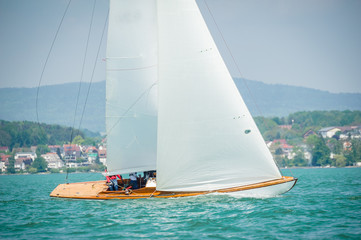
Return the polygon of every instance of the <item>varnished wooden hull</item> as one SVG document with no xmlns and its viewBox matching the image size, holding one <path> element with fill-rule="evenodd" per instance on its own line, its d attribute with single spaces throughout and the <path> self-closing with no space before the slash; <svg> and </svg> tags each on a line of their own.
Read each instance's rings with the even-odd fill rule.
<svg viewBox="0 0 361 240">
<path fill-rule="evenodd" d="M 125 191 L 107 191 L 108 187 L 105 181 L 99 181 L 63 184 L 58 185 L 49 196 L 53 197 L 65 198 L 84 199 L 96 199 L 100 200 L 117 199 L 125 199 L 156 198 L 167 198 L 184 197 L 201 195 L 218 192 L 219 193 L 233 193 L 237 192 L 246 197 L 261 196 L 275 196 L 289 191 L 296 183 L 298 179 L 291 177 L 281 177 L 283 178 L 270 181 L 255 184 L 211 191 L 193 192 L 172 192 L 158 191 L 154 188 L 143 188 L 134 190 L 130 193 L 126 193 Z"/>
</svg>

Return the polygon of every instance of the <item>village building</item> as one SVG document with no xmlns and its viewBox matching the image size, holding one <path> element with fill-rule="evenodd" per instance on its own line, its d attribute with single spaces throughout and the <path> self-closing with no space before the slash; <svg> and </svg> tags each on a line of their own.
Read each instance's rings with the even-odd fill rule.
<svg viewBox="0 0 361 240">
<path fill-rule="evenodd" d="M 78 163 L 74 162 L 67 162 L 66 165 L 67 168 L 76 168 L 80 165 Z"/>
<path fill-rule="evenodd" d="M 288 158 L 289 159 L 293 159 L 295 155 L 295 154 L 293 151 L 293 146 L 288 144 L 286 140 L 287 139 L 276 139 L 266 145 L 270 148 L 273 148 L 274 150 L 278 149 L 278 148 L 282 150 L 282 154 L 283 156 Z"/>
<path fill-rule="evenodd" d="M 4 161 L 0 161 L 0 169 L 2 173 L 6 171 L 7 168 L 5 162 Z"/>
<path fill-rule="evenodd" d="M 37 146 L 31 146 L 30 148 L 31 152 L 34 152 L 35 153 L 37 149 Z"/>
<path fill-rule="evenodd" d="M 17 158 L 19 159 L 15 159 L 15 161 L 14 166 L 15 170 L 24 170 L 29 166 L 32 164 L 33 160 L 32 158 Z"/>
<path fill-rule="evenodd" d="M 317 135 L 317 133 L 311 129 L 309 129 L 303 136 L 304 140 L 305 139 L 312 135 Z"/>
<path fill-rule="evenodd" d="M 46 161 L 48 164 L 48 168 L 62 168 L 64 165 L 63 161 L 62 161 L 56 153 L 49 153 L 45 154 L 42 154 L 41 157 L 43 157 Z"/>
<path fill-rule="evenodd" d="M 0 168 L 2 172 L 5 172 L 7 168 L 7 167 L 9 164 L 9 159 L 11 156 L 12 155 L 7 155 L 3 153 L 0 153 Z"/>
<path fill-rule="evenodd" d="M 33 162 L 37 156 L 35 152 L 19 152 L 15 154 L 14 158 L 15 160 L 22 159 L 31 158 Z"/>
<path fill-rule="evenodd" d="M 23 159 L 17 159 L 19 160 L 15 160 L 14 166 L 15 170 L 25 170 L 25 162 L 24 164 Z"/>
<path fill-rule="evenodd" d="M 344 151 L 351 151 L 352 149 L 352 143 L 348 141 L 344 141 L 346 142 L 343 142 L 343 147 Z"/>
<path fill-rule="evenodd" d="M 324 138 L 332 138 L 336 133 L 337 132 L 341 132 L 341 129 L 337 127 L 325 127 L 327 128 L 323 128 L 319 130 L 319 134 Z"/>
<path fill-rule="evenodd" d="M 7 152 L 9 152 L 9 148 L 6 146 L 0 146 L 0 151 Z"/>
<path fill-rule="evenodd" d="M 63 151 L 63 147 L 59 145 L 48 145 L 48 147 L 50 150 L 50 152 L 55 153 L 57 153 L 57 149 L 59 149 L 61 154 L 62 153 L 65 151 Z"/>
<path fill-rule="evenodd" d="M 345 126 L 341 127 L 330 127 L 322 128 L 319 132 L 323 138 L 330 138 L 334 137 L 337 132 L 340 132 L 339 137 L 340 139 L 345 140 L 349 138 L 353 139 L 356 138 L 361 138 L 361 127 L 359 126 Z"/>
<path fill-rule="evenodd" d="M 99 153 L 99 161 L 104 165 L 106 165 L 106 156 L 107 158 L 106 152 L 106 148 L 102 147 L 100 147 L 99 150 L 98 155 Z"/>
<path fill-rule="evenodd" d="M 85 151 L 86 155 L 87 155 L 88 161 L 90 163 L 94 163 L 96 160 L 98 156 L 98 149 L 96 147 L 92 146 L 88 147 L 87 148 Z"/>
<path fill-rule="evenodd" d="M 64 159 L 71 160 L 75 160 L 81 156 L 81 149 L 78 145 L 72 144 L 65 144 L 63 145 L 64 151 Z"/>
</svg>

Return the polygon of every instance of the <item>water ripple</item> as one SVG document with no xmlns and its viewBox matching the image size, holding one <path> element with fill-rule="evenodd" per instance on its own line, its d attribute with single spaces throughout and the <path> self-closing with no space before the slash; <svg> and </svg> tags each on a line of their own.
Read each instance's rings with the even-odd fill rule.
<svg viewBox="0 0 361 240">
<path fill-rule="evenodd" d="M 300 180 L 292 191 L 284 195 L 271 198 L 243 198 L 236 194 L 213 194 L 195 197 L 167 199 L 145 199 L 120 201 L 116 200 L 101 201 L 62 199 L 55 199 L 48 196 L 51 190 L 58 184 L 63 182 L 64 175 L 60 174 L 46 175 L 0 176 L 0 223 L 2 227 L 0 233 L 0 239 L 48 239 L 52 238 L 61 239 L 127 239 L 131 238 L 144 239 L 239 239 L 286 239 L 290 238 L 303 239 L 358 239 L 361 234 L 361 182 L 359 178 L 361 174 L 361 169 L 297 169 L 293 171 Z M 95 180 L 103 178 L 98 174 L 75 174 L 70 176 L 74 181 Z M 19 181 L 26 182 L 26 187 L 21 189 L 14 188 Z"/>
</svg>

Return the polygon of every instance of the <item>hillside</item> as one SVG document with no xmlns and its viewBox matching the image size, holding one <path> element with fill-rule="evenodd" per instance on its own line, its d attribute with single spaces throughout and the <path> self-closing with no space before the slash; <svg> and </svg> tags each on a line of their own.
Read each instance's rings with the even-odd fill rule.
<svg viewBox="0 0 361 240">
<path fill-rule="evenodd" d="M 351 94 L 347 93 L 337 94 L 327 92 L 308 88 L 283 85 L 273 85 L 249 80 L 235 79 L 235 82 L 251 112 L 255 116 L 277 116 L 281 117 L 299 111 L 330 110 L 361 110 L 361 94 Z M 74 83 L 39 87 L 38 107 L 38 116 L 40 122 L 55 124 L 59 124 L 65 126 L 73 126 L 75 116 L 75 128 L 78 128 L 82 116 L 81 128 L 101 132 L 105 132 L 105 82 L 97 82 L 90 85 L 89 95 L 84 113 L 82 115 L 87 94 L 89 87 L 89 83 L 82 83 L 78 101 L 79 103 L 76 115 L 75 114 L 75 109 L 79 87 L 79 83 Z M 2 88 L 0 91 L 0 119 L 11 121 L 20 121 L 25 120 L 37 122 L 36 102 L 37 88 Z"/>
<path fill-rule="evenodd" d="M 69 84 L 56 85 L 40 87 L 39 91 L 38 106 L 38 114 L 39 122 L 51 124 L 59 124 L 63 126 L 73 126 L 75 117 L 75 123 L 74 127 L 78 129 L 84 107 L 89 86 L 87 83 L 82 83 L 78 101 L 79 103 L 75 116 L 75 108 L 78 94 L 79 83 L 71 83 Z M 0 119 L 10 121 L 18 121 L 27 120 L 37 122 L 37 117 L 36 104 L 37 88 L 2 88 L 0 91 Z M 89 91 L 89 95 L 82 120 L 81 128 L 99 132 L 105 131 L 105 82 L 92 83 Z"/>
<path fill-rule="evenodd" d="M 239 79 L 235 79 L 235 82 L 249 109 L 253 116 L 286 116 L 291 113 L 302 111 L 309 111 L 324 110 L 328 111 L 333 110 L 337 110 L 341 111 L 346 110 L 361 110 L 361 94 L 345 93 L 341 93 L 337 94 L 303 87 L 299 87 L 277 84 L 267 84 L 257 81 Z"/>
</svg>

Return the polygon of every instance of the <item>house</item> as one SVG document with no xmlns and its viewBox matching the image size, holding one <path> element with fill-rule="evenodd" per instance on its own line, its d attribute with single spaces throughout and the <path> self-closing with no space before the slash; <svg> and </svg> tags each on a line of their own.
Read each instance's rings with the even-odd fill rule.
<svg viewBox="0 0 361 240">
<path fill-rule="evenodd" d="M 359 126 L 345 126 L 343 127 L 337 127 L 341 129 L 340 139 L 344 139 L 344 140 L 349 138 L 350 137 L 352 139 L 357 138 L 361 138 L 361 127 Z"/>
<path fill-rule="evenodd" d="M 57 153 L 57 149 L 61 150 L 60 151 L 61 154 L 63 152 L 63 148 L 59 145 L 48 145 L 48 147 L 52 153 Z"/>
<path fill-rule="evenodd" d="M 79 158 L 81 155 L 81 150 L 79 146 L 74 144 L 65 144 L 63 145 L 64 151 L 64 157 L 67 158 L 71 158 L 71 159 L 75 158 Z"/>
<path fill-rule="evenodd" d="M 324 138 L 332 138 L 336 133 L 337 132 L 341 132 L 341 129 L 337 127 L 325 127 L 327 128 L 323 128 L 319 130 L 319 134 Z"/>
<path fill-rule="evenodd" d="M 0 168 L 1 172 L 5 172 L 7 168 L 5 162 L 6 161 L 0 161 Z"/>
<path fill-rule="evenodd" d="M 9 152 L 9 148 L 6 146 L 1 146 L 0 149 L 0 151 L 7 152 Z"/>
<path fill-rule="evenodd" d="M 0 170 L 3 172 L 5 172 L 9 163 L 9 158 L 12 156 L 10 155 L 6 155 L 2 153 L 0 153 Z"/>
<path fill-rule="evenodd" d="M 14 166 L 15 170 L 24 170 L 26 169 L 26 165 L 24 161 L 25 158 L 20 158 L 16 160 L 15 161 Z"/>
<path fill-rule="evenodd" d="M 30 148 L 32 152 L 36 152 L 37 148 L 37 146 L 31 146 Z"/>
<path fill-rule="evenodd" d="M 106 156 L 107 158 L 106 152 L 106 148 L 102 148 L 104 147 L 100 148 L 98 153 L 99 155 L 99 161 L 104 165 L 106 165 Z"/>
<path fill-rule="evenodd" d="M 292 158 L 296 155 L 293 152 L 293 146 L 288 144 L 286 140 L 287 139 L 276 139 L 272 141 L 272 145 L 271 143 L 270 146 L 274 146 L 274 148 L 279 148 L 281 149 L 284 156 L 285 156 L 289 159 L 294 159 Z"/>
<path fill-rule="evenodd" d="M 77 168 L 79 164 L 75 162 L 67 162 L 66 165 L 67 168 Z"/>
<path fill-rule="evenodd" d="M 348 141 L 345 141 L 343 144 L 343 149 L 346 151 L 351 151 L 352 149 L 352 143 Z"/>
<path fill-rule="evenodd" d="M 22 159 L 31 158 L 33 162 L 35 159 L 36 157 L 37 159 L 37 156 L 35 152 L 19 152 L 17 153 L 16 153 L 14 158 L 16 159 L 14 160 Z"/>
<path fill-rule="evenodd" d="M 48 153 L 46 154 L 42 154 L 41 156 L 45 159 L 48 164 L 48 168 L 62 168 L 64 165 L 63 161 L 62 161 L 56 153 Z"/>
<path fill-rule="evenodd" d="M 312 135 L 316 135 L 318 134 L 311 129 L 309 129 L 303 136 L 304 140 L 305 139 L 310 136 Z"/>
<path fill-rule="evenodd" d="M 85 152 L 86 153 L 88 157 L 88 161 L 91 163 L 95 161 L 98 155 L 98 149 L 96 147 L 92 146 L 91 146 L 87 148 Z"/>
<path fill-rule="evenodd" d="M 1 161 L 5 162 L 8 161 L 11 156 L 11 155 L 0 154 L 0 157 Z"/>
</svg>

